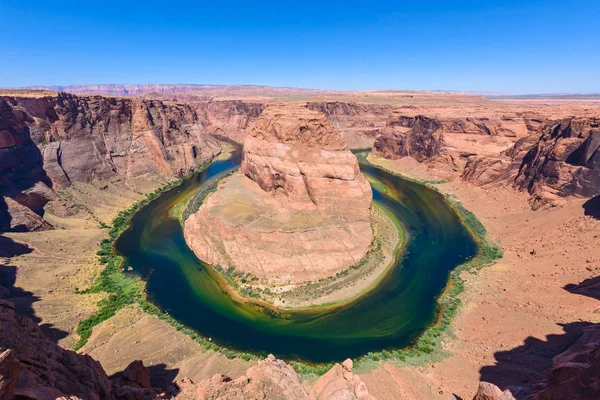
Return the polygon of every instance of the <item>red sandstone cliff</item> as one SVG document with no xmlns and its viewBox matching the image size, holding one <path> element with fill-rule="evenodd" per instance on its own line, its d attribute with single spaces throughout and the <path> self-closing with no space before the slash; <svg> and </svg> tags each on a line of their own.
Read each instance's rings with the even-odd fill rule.
<svg viewBox="0 0 600 400">
<path fill-rule="evenodd" d="M 0 229 L 36 230 L 44 228 L 44 223 L 36 215 L 47 201 L 53 200 L 52 188 L 68 186 L 74 181 L 89 181 L 99 179 L 119 179 L 125 182 L 131 182 L 137 179 L 153 179 L 158 176 L 169 177 L 194 168 L 220 152 L 220 145 L 198 121 L 198 112 L 189 105 L 147 100 L 114 98 L 97 96 L 82 96 L 61 93 L 54 95 L 22 96 L 0 96 L 0 195 L 13 200 L 3 200 L 0 206 Z"/>
</svg>

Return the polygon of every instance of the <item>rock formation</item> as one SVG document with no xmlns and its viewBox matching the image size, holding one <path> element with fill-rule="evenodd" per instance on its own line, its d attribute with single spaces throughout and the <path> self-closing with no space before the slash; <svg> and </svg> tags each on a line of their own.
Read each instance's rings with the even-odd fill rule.
<svg viewBox="0 0 600 400">
<path fill-rule="evenodd" d="M 375 140 L 373 147 L 374 154 L 390 159 L 396 159 L 409 156 L 420 162 L 442 156 L 444 149 L 444 140 L 441 129 L 442 125 L 436 120 L 421 115 L 414 117 L 400 116 L 392 119 L 388 122 L 384 131 Z"/>
<path fill-rule="evenodd" d="M 348 359 L 341 364 L 336 364 L 325 374 L 318 379 L 314 384 L 311 390 L 311 399 L 350 399 L 373 400 L 376 399 L 369 394 L 365 384 L 362 381 L 359 376 L 353 373 L 353 364 L 352 360 Z"/>
<path fill-rule="evenodd" d="M 264 109 L 264 104 L 259 102 L 248 102 L 237 100 L 225 100 L 223 101 L 215 101 L 201 102 L 192 104 L 196 111 L 199 122 L 205 131 L 216 134 L 221 135 L 239 142 L 243 142 L 246 130 L 251 123 L 257 119 Z"/>
<path fill-rule="evenodd" d="M 515 399 L 511 392 L 508 390 L 503 391 L 493 384 L 486 382 L 480 382 L 477 393 L 472 400 L 515 400 Z"/>
<path fill-rule="evenodd" d="M 99 363 L 88 356 L 62 349 L 49 339 L 45 337 L 39 327 L 30 319 L 16 313 L 12 304 L 5 300 L 0 300 L 0 338 L 1 370 L 7 371 L 0 379 L 2 390 L 29 399 L 46 399 L 70 396 L 75 396 L 82 399 L 99 400 L 112 398 L 112 386 L 106 374 Z M 12 398 L 8 396 L 3 398 Z"/>
<path fill-rule="evenodd" d="M 394 111 L 395 107 L 389 104 L 369 104 L 352 102 L 330 101 L 322 102 L 308 102 L 307 107 L 312 110 L 325 114 L 334 127 L 340 131 L 345 142 L 351 148 L 372 148 L 375 138 L 383 129 L 389 117 Z"/>
<path fill-rule="evenodd" d="M 590 197 L 600 194 L 600 118 L 568 118 L 557 121 L 548 121 L 540 129 L 539 140 L 523 158 L 523 164 L 516 179 L 516 184 L 520 187 L 528 190 L 533 196 L 544 197 L 546 193 L 559 196 L 578 195 Z"/>
<path fill-rule="evenodd" d="M 349 358 L 342 365 L 336 364 L 325 374 L 310 386 L 303 385 L 298 375 L 291 366 L 269 354 L 267 359 L 248 369 L 245 375 L 234 380 L 224 375 L 217 374 L 210 379 L 199 383 L 196 394 L 198 400 L 220 399 L 225 400 L 236 400 L 241 398 L 260 399 L 318 400 L 335 400 L 339 399 L 352 400 L 376 400 L 368 392 L 367 388 L 358 375 L 354 374 L 352 370 L 352 362 Z"/>
<path fill-rule="evenodd" d="M 583 335 L 566 350 L 553 358 L 553 363 L 548 373 L 548 380 L 540 385 L 544 388 L 532 397 L 535 400 L 568 399 L 577 400 L 596 399 L 600 398 L 600 325 L 594 324 L 583 329 Z"/>
<path fill-rule="evenodd" d="M 241 172 L 225 180 L 216 192 L 207 198 L 197 213 L 185 222 L 185 236 L 189 246 L 203 261 L 226 268 L 234 267 L 272 283 L 296 283 L 314 280 L 332 275 L 360 261 L 371 244 L 370 210 L 372 195 L 370 187 L 360 172 L 356 157 L 350 152 L 338 133 L 323 115 L 298 106 L 273 106 L 267 108 L 250 128 L 244 146 Z"/>
<path fill-rule="evenodd" d="M 187 171 L 210 159 L 221 150 L 219 145 L 198 122 L 198 115 L 192 106 L 151 100 L 127 99 L 96 96 L 79 96 L 63 93 L 55 94 L 37 93 L 33 95 L 0 96 L 0 197 L 0 230 L 18 229 L 33 230 L 45 228 L 41 218 L 44 205 L 57 197 L 51 189 L 68 186 L 74 181 L 88 181 L 98 179 L 120 179 L 129 183 L 137 179 L 153 179 L 158 176 L 171 177 L 182 171 Z M 6 201 L 4 197 L 10 198 L 19 205 Z"/>
<path fill-rule="evenodd" d="M 388 159 L 413 158 L 419 162 L 459 171 L 463 180 L 479 185 L 508 184 L 528 191 L 532 196 L 532 205 L 535 209 L 548 203 L 560 204 L 560 197 L 575 195 L 590 197 L 600 194 L 600 119 L 595 117 L 572 117 L 559 120 L 548 120 L 542 123 L 539 118 L 501 120 L 502 124 L 483 118 L 432 118 L 424 116 L 409 117 L 397 111 L 374 141 L 373 153 Z M 501 150 L 497 147 L 495 152 L 485 148 L 485 143 L 478 139 L 469 144 L 464 140 L 460 140 L 460 136 L 465 134 L 509 137 L 514 139 L 511 146 Z"/>
</svg>

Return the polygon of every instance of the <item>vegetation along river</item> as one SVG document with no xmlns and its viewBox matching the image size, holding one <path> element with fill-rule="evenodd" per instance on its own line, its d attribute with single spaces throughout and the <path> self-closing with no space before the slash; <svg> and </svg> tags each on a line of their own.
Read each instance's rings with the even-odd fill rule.
<svg viewBox="0 0 600 400">
<path fill-rule="evenodd" d="M 426 328 L 434 322 L 438 311 L 437 298 L 446 286 L 451 270 L 477 254 L 477 245 L 453 210 L 439 193 L 421 184 L 398 177 L 375 167 L 361 164 L 361 170 L 377 183 L 373 185 L 374 200 L 395 214 L 409 232 L 409 242 L 387 276 L 378 287 L 357 301 L 338 309 L 295 312 L 276 315 L 233 300 L 220 285 L 215 273 L 204 265 L 186 245 L 181 224 L 169 211 L 200 185 L 212 185 L 239 165 L 239 156 L 226 161 L 217 161 L 205 170 L 188 178 L 179 186 L 164 193 L 133 216 L 130 227 L 117 239 L 116 251 L 124 256 L 126 265 L 145 280 L 149 300 L 176 319 L 219 345 L 235 350 L 264 354 L 271 353 L 280 358 L 301 360 L 314 363 L 337 361 L 385 349 L 397 349 L 411 345 Z"/>
</svg>

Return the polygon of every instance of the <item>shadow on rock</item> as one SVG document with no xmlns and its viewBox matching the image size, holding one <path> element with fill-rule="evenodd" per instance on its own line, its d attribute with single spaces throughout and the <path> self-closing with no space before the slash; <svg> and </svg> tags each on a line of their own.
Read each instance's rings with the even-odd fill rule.
<svg viewBox="0 0 600 400">
<path fill-rule="evenodd" d="M 147 367 L 139 359 L 130 363 L 125 370 L 114 374 L 109 378 L 113 384 L 118 398 L 129 398 L 132 394 L 136 399 L 140 396 L 147 396 L 154 393 L 164 393 L 172 397 L 181 391 L 175 382 L 175 378 L 180 370 L 176 368 L 168 370 L 165 364 L 159 364 Z"/>
<path fill-rule="evenodd" d="M 67 336 L 68 332 L 55 328 L 52 324 L 41 324 L 42 320 L 37 316 L 33 307 L 33 303 L 39 301 L 40 297 L 30 292 L 15 286 L 17 271 L 16 265 L 3 265 L 0 269 L 0 297 L 11 301 L 14 305 L 15 311 L 22 315 L 28 317 L 38 324 L 41 330 L 48 339 L 50 339 L 56 343 Z"/>
<path fill-rule="evenodd" d="M 523 345 L 510 350 L 498 352 L 494 355 L 496 361 L 495 365 L 482 367 L 480 371 L 480 380 L 494 384 L 503 390 L 507 389 L 518 399 L 524 398 L 539 390 L 538 384 L 547 380 L 547 372 L 552 365 L 553 357 L 565 351 L 578 339 L 583 335 L 585 328 L 596 325 L 589 322 L 575 322 L 566 324 L 558 324 L 563 327 L 564 333 L 548 335 L 545 340 L 533 337 L 526 338 Z"/>
<path fill-rule="evenodd" d="M 599 195 L 590 199 L 583 204 L 584 212 L 584 214 L 592 217 L 596 219 L 600 220 L 600 195 Z"/>
</svg>

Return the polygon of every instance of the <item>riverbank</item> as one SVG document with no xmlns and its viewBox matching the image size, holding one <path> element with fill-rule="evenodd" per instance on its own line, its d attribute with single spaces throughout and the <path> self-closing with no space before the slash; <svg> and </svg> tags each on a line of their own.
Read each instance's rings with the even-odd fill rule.
<svg viewBox="0 0 600 400">
<path fill-rule="evenodd" d="M 597 275 L 598 271 L 594 263 L 600 261 L 592 244 L 600 226 L 600 221 L 584 215 L 582 204 L 585 200 L 570 198 L 564 207 L 532 211 L 528 201 L 528 194 L 500 185 L 483 189 L 457 179 L 434 184 L 440 192 L 463 204 L 484 224 L 492 241 L 502 243 L 504 257 L 493 265 L 482 269 L 475 274 L 465 271 L 459 274 L 464 281 L 464 292 L 459 296 L 461 305 L 451 323 L 448 337 L 439 343 L 439 354 L 444 355 L 425 362 L 423 358 L 400 363 L 386 362 L 362 376 L 373 395 L 382 400 L 405 399 L 438 399 L 471 398 L 480 379 L 503 387 L 510 386 L 527 393 L 527 387 L 544 379 L 544 370 L 551 365 L 552 357 L 574 340 L 574 321 L 598 321 L 597 303 L 594 299 L 569 293 L 564 287 Z M 394 161 L 382 159 L 380 166 L 421 182 L 441 181 L 444 177 L 423 165 L 417 165 L 413 159 L 406 158 Z M 368 160 L 377 164 L 379 159 L 371 155 Z"/>
<path fill-rule="evenodd" d="M 371 213 L 371 219 L 374 238 L 370 248 L 365 256 L 360 262 L 333 276 L 301 285 L 278 287 L 263 285 L 252 285 L 253 278 L 246 274 L 238 274 L 233 270 L 224 270 L 219 267 L 212 266 L 212 273 L 218 276 L 222 289 L 238 302 L 254 306 L 260 309 L 268 309 L 272 312 L 278 314 L 296 311 L 325 311 L 347 306 L 358 300 L 376 288 L 387 275 L 402 254 L 402 250 L 408 239 L 407 232 L 398 219 L 382 205 L 374 204 Z M 248 294 L 258 295 L 260 298 L 247 296 Z"/>
</svg>

